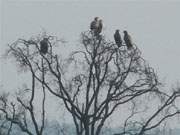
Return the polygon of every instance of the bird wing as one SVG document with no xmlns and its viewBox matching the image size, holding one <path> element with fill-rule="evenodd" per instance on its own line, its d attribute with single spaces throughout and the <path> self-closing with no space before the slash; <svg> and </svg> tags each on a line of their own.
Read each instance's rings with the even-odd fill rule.
<svg viewBox="0 0 180 135">
<path fill-rule="evenodd" d="M 96 22 L 94 21 L 92 21 L 90 25 L 91 30 L 92 29 L 95 29 L 96 25 Z"/>
<path fill-rule="evenodd" d="M 114 37 L 115 41 L 118 40 L 118 34 L 116 33 L 115 32 Z"/>
<path fill-rule="evenodd" d="M 132 39 L 130 35 L 128 35 L 128 38 L 131 44 L 132 44 Z"/>
</svg>

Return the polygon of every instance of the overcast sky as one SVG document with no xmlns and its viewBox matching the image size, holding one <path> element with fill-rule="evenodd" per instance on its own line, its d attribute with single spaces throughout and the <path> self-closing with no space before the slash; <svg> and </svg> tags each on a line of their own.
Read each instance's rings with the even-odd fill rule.
<svg viewBox="0 0 180 135">
<path fill-rule="evenodd" d="M 98 0 L 100 1 L 84 0 L 80 1 L 76 0 L 70 1 L 72 0 L 45 0 L 44 2 L 37 0 L 3 0 L 1 3 L 1 47 L 0 51 L 2 56 L 8 43 L 11 43 L 17 39 L 22 37 L 27 39 L 32 36 L 41 33 L 43 28 L 50 34 L 63 38 L 67 41 L 69 46 L 73 44 L 78 44 L 79 36 L 81 32 L 89 29 L 89 24 L 96 15 L 103 19 L 104 27 L 103 32 L 108 38 L 112 40 L 115 29 L 120 29 L 121 33 L 125 29 L 129 32 L 135 44 L 141 49 L 143 57 L 146 59 L 159 75 L 160 79 L 168 83 L 168 85 L 175 85 L 177 81 L 180 81 L 180 15 L 180 1 L 175 1 L 171 2 L 166 0 L 157 1 L 147 0 L 126 1 L 118 0 Z M 10 90 L 15 87 L 21 86 L 22 80 L 26 80 L 28 78 L 20 78 L 17 73 L 14 65 L 1 59 L 1 70 L 0 75 L 1 85 Z M 71 50 L 66 50 L 65 52 Z"/>
</svg>

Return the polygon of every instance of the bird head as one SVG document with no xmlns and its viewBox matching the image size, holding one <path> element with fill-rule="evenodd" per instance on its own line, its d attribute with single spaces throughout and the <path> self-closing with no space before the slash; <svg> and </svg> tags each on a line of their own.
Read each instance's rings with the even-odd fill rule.
<svg viewBox="0 0 180 135">
<path fill-rule="evenodd" d="M 97 21 L 98 21 L 99 17 L 95 17 L 94 20 Z"/>
<path fill-rule="evenodd" d="M 127 34 L 127 31 L 126 30 L 122 31 L 125 33 L 123 34 Z"/>
<path fill-rule="evenodd" d="M 48 38 L 44 38 L 44 40 L 48 40 Z"/>
<path fill-rule="evenodd" d="M 119 32 L 121 30 L 117 29 L 116 32 Z"/>
</svg>

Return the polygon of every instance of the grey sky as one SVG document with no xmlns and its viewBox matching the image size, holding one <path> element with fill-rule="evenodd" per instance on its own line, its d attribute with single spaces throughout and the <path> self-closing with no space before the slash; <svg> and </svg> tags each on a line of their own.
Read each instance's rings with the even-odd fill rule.
<svg viewBox="0 0 180 135">
<path fill-rule="evenodd" d="M 103 19 L 104 27 L 103 33 L 107 35 L 108 38 L 112 40 L 114 31 L 118 28 L 121 32 L 125 29 L 130 33 L 134 42 L 141 50 L 144 57 L 157 72 L 162 80 L 166 77 L 165 81 L 171 85 L 175 85 L 176 81 L 180 80 L 180 71 L 179 73 L 180 65 L 180 25 L 180 1 L 153 1 L 149 0 L 131 1 L 112 0 L 98 1 L 85 0 L 84 2 L 73 0 L 74 1 L 56 0 L 46 0 L 46 2 L 31 0 L 26 0 L 27 2 L 20 0 L 3 0 L 1 4 L 1 20 L 0 22 L 2 27 L 1 32 L 1 54 L 3 54 L 7 44 L 12 42 L 19 38 L 28 38 L 41 32 L 43 28 L 50 34 L 63 38 L 69 43 L 65 44 L 70 48 L 72 44 L 77 45 L 78 43 L 80 32 L 88 30 L 89 24 L 94 17 L 98 16 Z M 15 87 L 21 86 L 22 80 L 26 80 L 27 78 L 22 78 L 17 74 L 15 66 L 8 61 L 1 60 L 1 71 L 0 75 L 1 83 L 6 88 L 10 90 Z M 66 53 L 71 50 L 67 50 L 63 52 Z"/>
</svg>

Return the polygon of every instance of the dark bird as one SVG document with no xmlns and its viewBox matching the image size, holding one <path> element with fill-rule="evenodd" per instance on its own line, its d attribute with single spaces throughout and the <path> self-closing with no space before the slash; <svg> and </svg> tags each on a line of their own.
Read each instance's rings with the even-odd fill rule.
<svg viewBox="0 0 180 135">
<path fill-rule="evenodd" d="M 125 29 L 124 34 L 124 40 L 126 45 L 128 49 L 131 49 L 133 45 L 132 44 L 131 38 L 127 31 Z"/>
<path fill-rule="evenodd" d="M 42 54 L 46 54 L 48 51 L 48 38 L 44 38 L 41 42 L 40 40 L 40 51 Z"/>
<path fill-rule="evenodd" d="M 119 30 L 116 30 L 114 34 L 114 38 L 115 42 L 119 48 L 120 47 L 122 46 L 122 41 L 121 36 L 119 32 Z"/>
<path fill-rule="evenodd" d="M 96 17 L 95 17 L 93 21 L 92 21 L 90 25 L 90 29 L 93 31 L 97 30 L 98 24 L 98 19 L 100 18 Z"/>
</svg>

